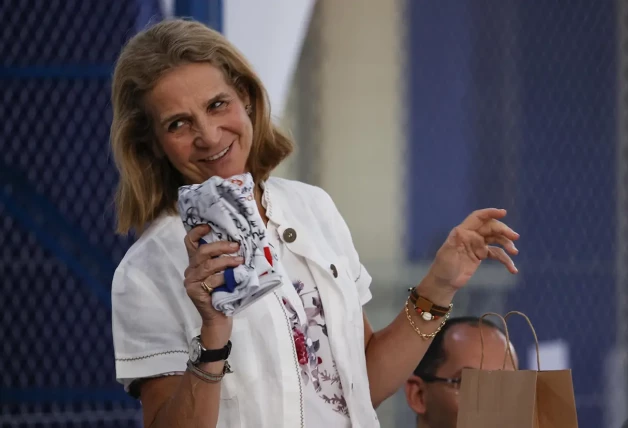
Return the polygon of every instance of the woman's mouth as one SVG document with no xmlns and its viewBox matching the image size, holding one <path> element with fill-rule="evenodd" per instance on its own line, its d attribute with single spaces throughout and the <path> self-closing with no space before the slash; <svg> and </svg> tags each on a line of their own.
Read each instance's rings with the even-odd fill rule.
<svg viewBox="0 0 628 428">
<path fill-rule="evenodd" d="M 233 143 L 221 151 L 211 156 L 204 159 L 202 160 L 205 162 L 211 162 L 216 161 L 222 158 L 228 154 L 233 144 Z"/>
</svg>

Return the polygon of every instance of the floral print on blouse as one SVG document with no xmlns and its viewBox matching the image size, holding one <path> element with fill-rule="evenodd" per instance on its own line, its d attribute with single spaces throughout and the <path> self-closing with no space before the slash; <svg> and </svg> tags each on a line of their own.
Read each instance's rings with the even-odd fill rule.
<svg viewBox="0 0 628 428">
<path fill-rule="evenodd" d="M 307 387 L 311 382 L 320 399 L 325 403 L 333 408 L 333 411 L 348 417 L 348 411 L 337 369 L 332 357 L 324 316 L 324 311 L 317 287 L 307 287 L 301 280 L 295 280 L 293 285 L 302 302 L 308 322 L 301 325 L 296 311 L 287 299 L 283 297 L 283 302 L 289 314 L 293 327 L 293 335 L 303 383 Z"/>
</svg>

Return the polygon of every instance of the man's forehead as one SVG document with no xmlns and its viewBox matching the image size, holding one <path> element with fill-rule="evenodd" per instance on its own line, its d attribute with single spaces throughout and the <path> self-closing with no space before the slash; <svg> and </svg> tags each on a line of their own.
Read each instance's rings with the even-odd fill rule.
<svg viewBox="0 0 628 428">
<path fill-rule="evenodd" d="M 457 362 L 463 365 L 467 362 L 471 365 L 477 364 L 477 360 L 481 357 L 482 349 L 480 334 L 480 327 L 466 324 L 461 324 L 452 327 L 447 333 L 443 343 L 445 353 L 447 361 Z M 485 353 L 485 357 L 489 357 L 489 354 L 497 354 L 502 355 L 505 350 L 506 340 L 505 336 L 498 330 L 488 325 L 482 325 L 481 330 L 484 339 Z"/>
</svg>

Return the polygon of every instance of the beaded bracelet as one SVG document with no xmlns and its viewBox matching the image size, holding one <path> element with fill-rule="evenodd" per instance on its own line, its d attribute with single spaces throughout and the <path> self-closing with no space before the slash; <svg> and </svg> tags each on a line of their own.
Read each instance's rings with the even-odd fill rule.
<svg viewBox="0 0 628 428">
<path fill-rule="evenodd" d="M 413 303 L 415 312 L 421 316 L 426 321 L 437 320 L 450 313 L 453 307 L 453 303 L 446 307 L 439 306 L 435 304 L 430 300 L 418 294 L 416 287 L 407 289 L 410 293 L 409 299 Z"/>
<path fill-rule="evenodd" d="M 444 315 L 440 324 L 436 330 L 432 333 L 422 333 L 419 328 L 414 322 L 410 313 L 409 307 L 411 302 L 411 300 L 409 296 L 405 304 L 405 312 L 408 320 L 415 331 L 422 339 L 427 340 L 435 337 L 441 330 L 450 316 L 450 312 Z"/>
</svg>

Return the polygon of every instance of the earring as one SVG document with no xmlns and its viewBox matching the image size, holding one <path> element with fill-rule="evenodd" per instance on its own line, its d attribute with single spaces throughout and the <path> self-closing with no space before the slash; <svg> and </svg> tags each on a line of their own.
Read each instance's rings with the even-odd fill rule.
<svg viewBox="0 0 628 428">
<path fill-rule="evenodd" d="M 251 115 L 253 110 L 251 105 L 250 104 L 245 106 L 245 110 L 248 115 Z"/>
</svg>

